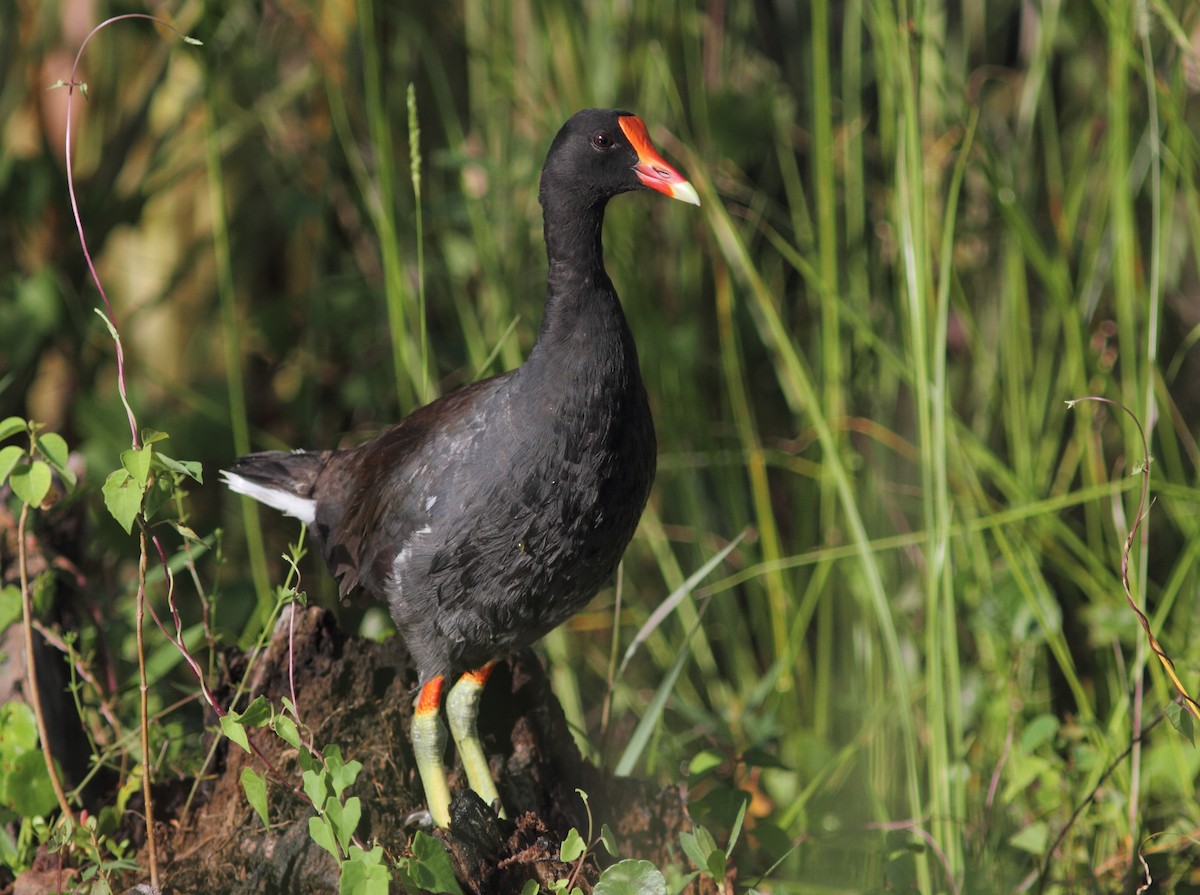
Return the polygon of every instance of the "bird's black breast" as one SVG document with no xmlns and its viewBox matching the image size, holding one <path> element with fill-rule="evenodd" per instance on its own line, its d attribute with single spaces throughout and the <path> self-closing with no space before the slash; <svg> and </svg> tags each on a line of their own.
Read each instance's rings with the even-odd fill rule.
<svg viewBox="0 0 1200 895">
<path fill-rule="evenodd" d="M 586 605 L 612 574 L 636 528 L 654 477 L 656 448 L 652 420 L 635 359 L 633 368 L 588 369 L 582 381 L 542 376 L 528 366 L 456 404 L 452 418 L 423 420 L 420 411 L 377 441 L 363 446 L 353 509 L 345 515 L 342 540 L 352 545 L 359 586 L 387 604 L 425 678 L 472 669 L 531 643 Z M 387 439 L 396 444 L 395 456 L 387 458 Z M 391 463 L 387 474 L 379 474 L 380 463 Z"/>
</svg>

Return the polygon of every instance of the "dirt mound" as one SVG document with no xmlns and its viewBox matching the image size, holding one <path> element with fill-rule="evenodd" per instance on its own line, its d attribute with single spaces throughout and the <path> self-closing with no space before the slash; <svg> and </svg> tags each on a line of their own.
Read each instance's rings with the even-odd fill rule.
<svg viewBox="0 0 1200 895">
<path fill-rule="evenodd" d="M 464 893 L 518 892 L 527 879 L 545 884 L 569 877 L 574 868 L 559 861 L 559 846 L 573 827 L 586 834 L 589 819 L 577 788 L 588 794 L 596 832 L 606 822 L 616 835 L 622 857 L 642 858 L 658 865 L 686 862 L 679 850 L 679 833 L 691 827 L 680 788 L 607 775 L 582 759 L 537 658 L 527 652 L 499 665 L 489 681 L 479 720 L 481 736 L 511 820 L 498 820 L 467 787 L 460 765 L 448 767 L 454 797 L 451 831 L 435 833 L 445 842 Z M 337 743 L 345 757 L 364 764 L 353 790 L 364 806 L 357 834 L 366 843 L 377 842 L 392 856 L 404 854 L 417 824 L 411 818 L 425 806 L 408 737 L 416 674 L 399 639 L 376 643 L 346 636 L 323 609 L 299 610 L 290 639 L 287 621 L 280 623 L 268 648 L 250 669 L 251 693 L 265 695 L 276 704 L 294 688 L 301 720 L 311 729 L 316 747 Z M 268 774 L 271 828 L 265 829 L 248 804 L 238 778 L 247 764 L 263 771 L 264 762 L 223 741 L 215 775 L 204 784 L 203 803 L 181 819 L 160 824 L 166 883 L 172 891 L 202 893 L 328 893 L 337 889 L 337 869 L 330 855 L 315 844 L 308 834 L 309 803 L 292 790 L 302 777 L 295 750 L 268 730 L 257 730 L 250 737 L 279 776 Z M 593 855 L 576 881 L 588 892 L 600 872 Z"/>
</svg>

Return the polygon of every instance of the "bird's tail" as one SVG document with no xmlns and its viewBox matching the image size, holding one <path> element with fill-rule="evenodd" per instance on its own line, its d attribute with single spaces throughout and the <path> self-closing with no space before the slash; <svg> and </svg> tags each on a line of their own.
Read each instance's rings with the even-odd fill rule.
<svg viewBox="0 0 1200 895">
<path fill-rule="evenodd" d="M 314 492 L 319 475 L 325 464 L 329 452 L 294 452 L 272 451 L 249 454 L 238 459 L 229 470 L 221 470 L 221 478 L 232 491 L 243 494 L 307 523 L 314 522 L 316 506 Z"/>
</svg>

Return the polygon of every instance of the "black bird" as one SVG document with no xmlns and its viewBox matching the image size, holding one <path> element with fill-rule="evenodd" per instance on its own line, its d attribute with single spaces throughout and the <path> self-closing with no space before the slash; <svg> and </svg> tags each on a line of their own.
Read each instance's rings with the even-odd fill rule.
<svg viewBox="0 0 1200 895">
<path fill-rule="evenodd" d="M 648 188 L 698 206 L 697 192 L 654 148 L 642 119 L 621 110 L 588 109 L 571 116 L 554 139 L 543 167 L 539 192 L 549 266 L 547 295 L 540 332 L 527 360 L 516 370 L 465 387 L 425 406 L 362 446 L 344 450 L 253 453 L 238 460 L 222 475 L 230 488 L 307 522 L 344 596 L 358 590 L 386 603 L 420 672 L 420 688 L 410 734 L 432 818 L 440 827 L 449 825 L 449 791 L 441 762 L 446 736 L 438 716 L 446 680 L 458 678 L 447 698 L 447 717 L 472 788 L 491 806 L 499 797 L 474 728 L 480 694 L 493 663 L 530 644 L 583 608 L 613 573 L 639 521 L 655 474 L 655 434 L 633 339 L 603 261 L 601 234 L 606 203 L 618 193 Z"/>
</svg>

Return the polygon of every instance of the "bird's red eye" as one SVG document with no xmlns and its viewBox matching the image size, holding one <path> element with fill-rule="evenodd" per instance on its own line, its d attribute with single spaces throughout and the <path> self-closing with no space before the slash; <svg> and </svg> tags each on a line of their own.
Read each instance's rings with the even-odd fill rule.
<svg viewBox="0 0 1200 895">
<path fill-rule="evenodd" d="M 613 146 L 613 139 L 606 131 L 599 131 L 592 136 L 592 145 L 599 150 L 607 150 Z"/>
</svg>

